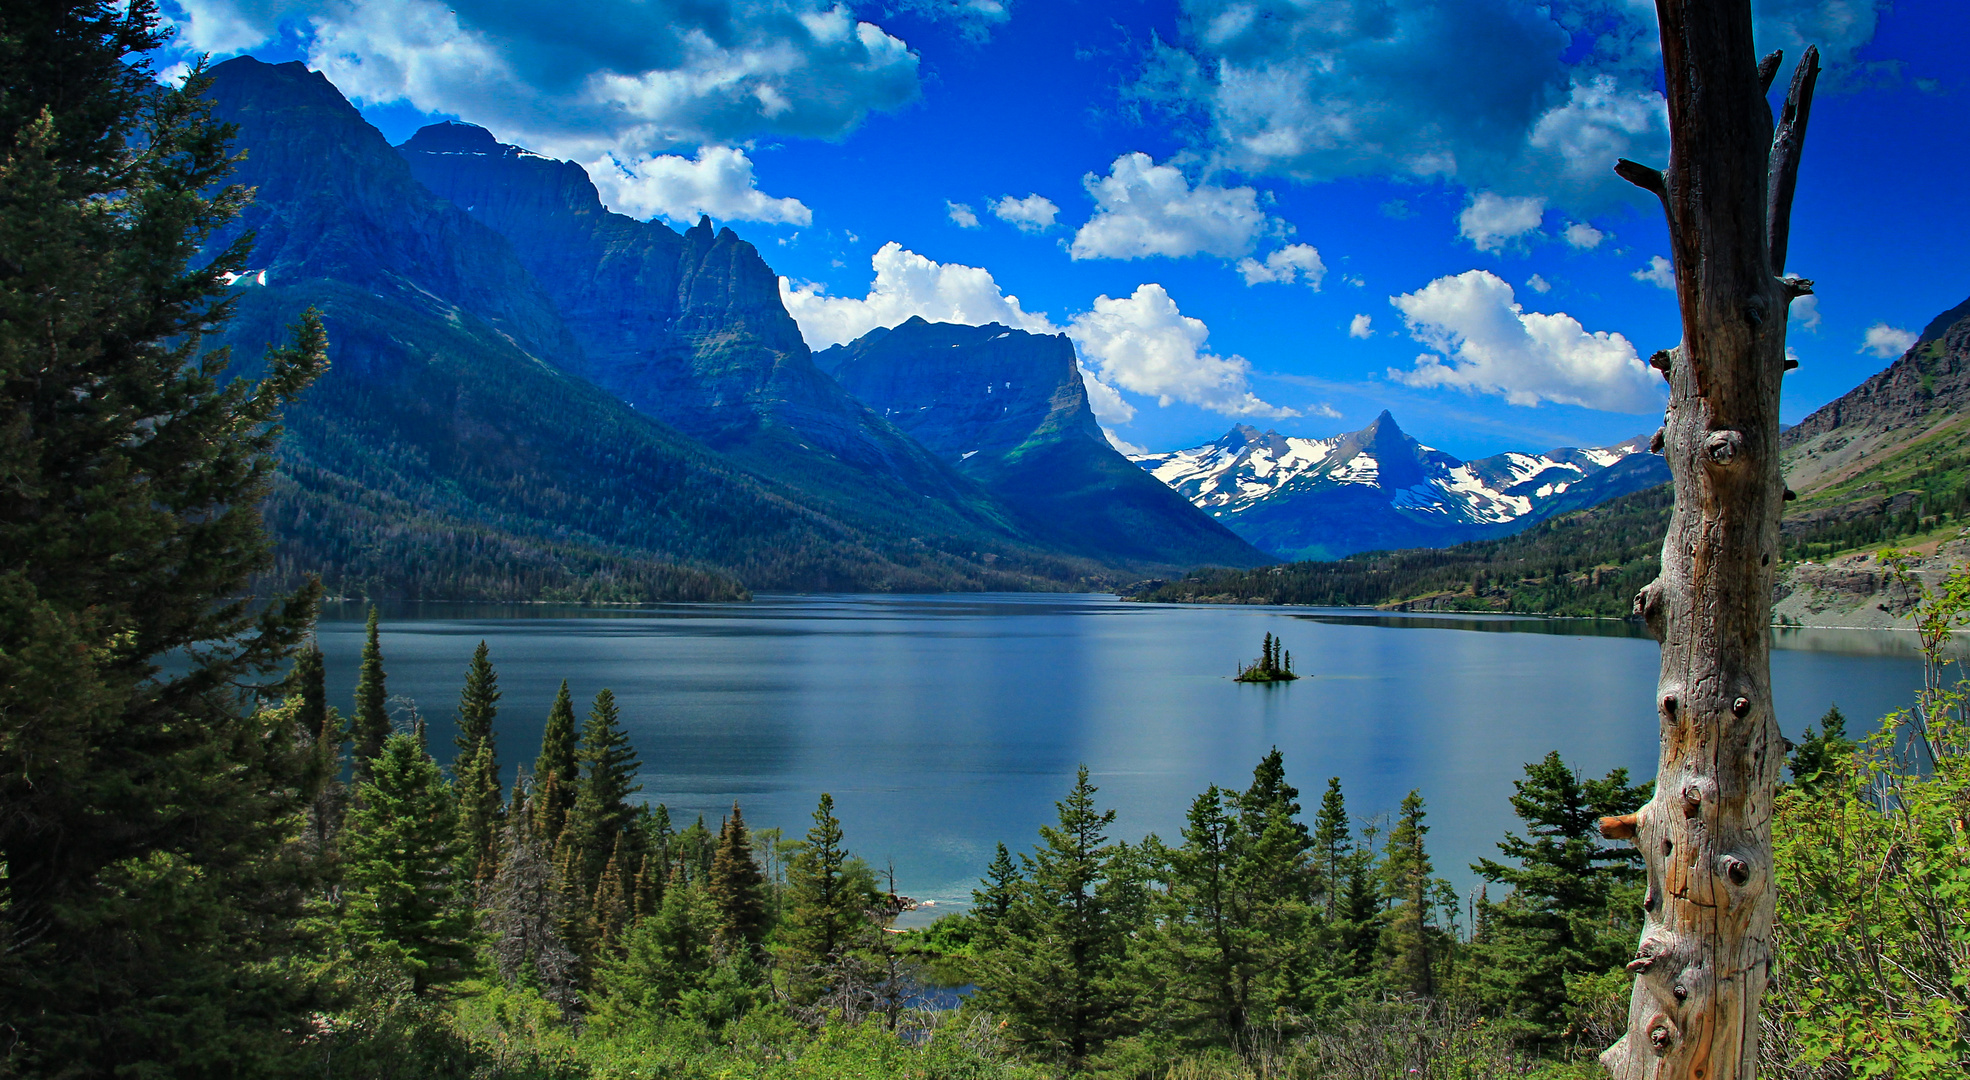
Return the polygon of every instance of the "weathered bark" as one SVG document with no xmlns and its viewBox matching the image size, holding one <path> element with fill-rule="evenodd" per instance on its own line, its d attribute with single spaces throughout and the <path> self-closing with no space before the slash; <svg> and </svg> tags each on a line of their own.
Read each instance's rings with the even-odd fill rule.
<svg viewBox="0 0 1970 1080">
<path fill-rule="evenodd" d="M 1783 742 L 1772 711 L 1768 649 L 1772 580 L 1785 492 L 1779 462 L 1779 406 L 1788 304 L 1810 284 L 1781 277 L 1790 205 L 1817 63 L 1814 49 L 1800 61 L 1777 137 L 1765 93 L 1779 60 L 1754 56 L 1749 0 L 1658 0 L 1672 148 L 1662 172 L 1625 160 L 1616 172 L 1661 198 L 1667 214 L 1683 331 L 1681 346 L 1654 357 L 1672 391 L 1659 441 L 1674 477 L 1676 504 L 1663 548 L 1661 577 L 1636 596 L 1635 607 L 1663 647 L 1658 705 L 1662 751 L 1654 798 L 1632 819 L 1607 819 L 1606 835 L 1633 837 L 1646 860 L 1648 880 L 1627 1035 L 1601 1057 L 1617 1080 L 1752 1080 L 1757 1062 L 1758 1004 L 1766 982 L 1772 916 L 1770 820 L 1774 781 L 1783 762 Z"/>
</svg>

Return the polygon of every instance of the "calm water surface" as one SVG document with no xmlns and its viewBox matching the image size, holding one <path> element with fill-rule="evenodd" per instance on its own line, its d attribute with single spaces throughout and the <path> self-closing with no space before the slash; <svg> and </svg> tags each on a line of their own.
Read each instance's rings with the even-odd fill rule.
<svg viewBox="0 0 1970 1080">
<path fill-rule="evenodd" d="M 666 804 L 680 827 L 702 812 L 712 827 L 736 799 L 753 825 L 803 833 L 820 792 L 832 792 L 850 848 L 879 868 L 892 861 L 901 892 L 945 904 L 966 899 L 998 842 L 1029 849 L 1082 762 L 1090 768 L 1102 805 L 1120 812 L 1112 835 L 1133 841 L 1151 830 L 1174 840 L 1190 800 L 1209 785 L 1245 787 L 1255 762 L 1276 744 L 1310 814 L 1329 776 L 1337 776 L 1358 819 L 1389 814 L 1412 787 L 1425 796 L 1435 869 L 1467 892 L 1476 882 L 1466 867 L 1515 824 L 1506 800 L 1525 763 L 1556 749 L 1574 766 L 1598 775 L 1620 765 L 1641 778 L 1654 775 L 1657 646 L 1627 623 L 1500 617 L 1402 617 L 1338 609 L 1138 605 L 1103 596 L 1003 594 L 923 596 L 764 596 L 751 603 L 622 609 L 433 605 L 385 607 L 382 637 L 390 694 L 412 698 L 429 723 L 433 752 L 447 758 L 462 672 L 478 640 L 487 640 L 503 694 L 496 728 L 504 771 L 533 760 L 554 690 L 567 678 L 582 715 L 597 689 L 612 688 L 642 763 L 642 798 Z M 1780 630 L 1772 660 L 1779 718 L 1792 738 L 1836 701 L 1855 722 L 1878 717 L 1908 702 L 1921 677 L 1908 635 L 1877 632 Z M 332 701 L 349 710 L 362 639 L 361 608 L 330 607 L 320 626 Z M 1280 636 L 1306 679 L 1280 686 L 1237 685 L 1229 677 L 1269 631 Z"/>
</svg>

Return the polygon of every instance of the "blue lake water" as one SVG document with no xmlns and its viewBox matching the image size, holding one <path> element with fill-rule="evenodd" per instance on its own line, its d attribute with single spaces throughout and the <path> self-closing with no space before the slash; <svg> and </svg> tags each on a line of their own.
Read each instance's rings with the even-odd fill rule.
<svg viewBox="0 0 1970 1080">
<path fill-rule="evenodd" d="M 463 669 L 478 641 L 487 640 L 503 694 L 496 727 L 504 773 L 533 760 L 554 690 L 567 678 L 581 716 L 598 689 L 612 688 L 642 763 L 642 798 L 666 804 L 681 827 L 701 812 L 713 828 L 736 799 L 752 825 L 803 833 L 820 792 L 832 792 L 849 847 L 879 868 L 893 864 L 900 892 L 944 905 L 965 900 L 998 843 L 1029 849 L 1082 762 L 1090 768 L 1102 805 L 1120 812 L 1112 835 L 1133 841 L 1151 830 L 1174 840 L 1190 800 L 1210 784 L 1243 788 L 1259 758 L 1276 744 L 1310 814 L 1329 776 L 1338 776 L 1357 819 L 1389 814 L 1412 787 L 1427 799 L 1430 849 L 1438 872 L 1467 893 L 1476 883 L 1467 866 L 1515 824 L 1507 800 L 1524 764 L 1556 749 L 1574 766 L 1598 775 L 1618 765 L 1652 778 L 1657 732 L 1652 704 L 1660 651 L 1630 623 L 1502 617 L 1391 616 L 1346 609 L 1138 605 L 1086 594 L 763 596 L 750 603 L 632 608 L 440 605 L 384 606 L 382 634 L 389 693 L 413 699 L 428 722 L 433 753 L 447 760 Z M 1772 664 L 1779 717 L 1792 738 L 1836 701 L 1857 727 L 1908 703 L 1922 676 L 1910 635 L 1880 632 L 1777 630 Z M 325 611 L 318 635 L 328 658 L 331 701 L 349 711 L 362 637 L 362 608 L 342 604 Z M 1275 686 L 1237 684 L 1229 678 L 1269 631 L 1279 636 L 1305 679 Z"/>
</svg>

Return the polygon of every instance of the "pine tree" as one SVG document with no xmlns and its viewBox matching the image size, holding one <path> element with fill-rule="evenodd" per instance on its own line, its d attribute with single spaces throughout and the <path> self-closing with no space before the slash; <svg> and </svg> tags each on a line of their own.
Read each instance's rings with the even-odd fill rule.
<svg viewBox="0 0 1970 1080">
<path fill-rule="evenodd" d="M 604 865 L 613 853 L 619 836 L 636 816 L 625 800 L 641 787 L 633 781 L 639 766 L 636 754 L 620 724 L 620 718 L 612 692 L 605 688 L 597 696 L 583 728 L 579 754 L 582 773 L 565 827 L 576 852 L 578 880 L 584 892 L 592 895 Z"/>
<path fill-rule="evenodd" d="M 441 770 L 411 735 L 393 734 L 372 763 L 370 778 L 359 785 L 345 835 L 344 933 L 359 948 L 401 964 L 418 994 L 466 975 L 472 956 L 472 910 L 461 893 L 456 846 L 456 809 Z"/>
<path fill-rule="evenodd" d="M 1325 916 L 1330 920 L 1341 917 L 1347 877 L 1352 863 L 1352 826 L 1347 812 L 1339 778 L 1331 777 L 1315 820 L 1312 861 L 1314 873 L 1313 895 L 1323 904 Z"/>
<path fill-rule="evenodd" d="M 379 638 L 379 611 L 371 605 L 366 622 L 366 634 L 355 693 L 355 710 L 352 725 L 354 748 L 355 778 L 359 783 L 369 777 L 370 762 L 380 753 L 392 730 L 388 707 L 386 680 Z"/>
<path fill-rule="evenodd" d="M 1792 753 L 1789 768 L 1794 782 L 1810 796 L 1816 795 L 1839 775 L 1839 766 L 1855 752 L 1859 744 L 1847 737 L 1845 716 L 1835 704 L 1823 715 L 1817 732 L 1810 726 L 1805 730 L 1803 740 Z"/>
<path fill-rule="evenodd" d="M 718 940 L 722 953 L 732 955 L 753 950 L 763 939 L 767 928 L 763 876 L 753 857 L 750 839 L 739 805 L 735 801 L 730 818 L 723 824 L 710 876 L 709 894 L 719 914 Z"/>
<path fill-rule="evenodd" d="M 311 638 L 295 653 L 295 661 L 288 680 L 288 692 L 301 698 L 300 724 L 303 732 L 310 741 L 317 740 L 330 733 L 329 710 L 326 699 L 324 655 L 317 642 Z"/>
<path fill-rule="evenodd" d="M 1600 817 L 1633 813 L 1648 798 L 1647 786 L 1630 786 L 1626 769 L 1616 769 L 1601 780 L 1580 780 L 1555 752 L 1528 766 L 1510 801 L 1516 814 L 1525 824 L 1526 837 L 1508 835 L 1497 845 L 1512 865 L 1482 858 L 1471 868 L 1489 882 L 1511 885 L 1512 892 L 1503 902 L 1487 903 L 1485 943 L 1473 950 L 1479 966 L 1473 976 L 1479 997 L 1505 1019 L 1513 1033 L 1551 1042 L 1568 1027 L 1567 977 L 1611 971 L 1631 956 L 1638 925 L 1629 913 L 1636 905 L 1617 901 L 1622 886 L 1639 881 L 1641 873 L 1632 844 L 1602 845 L 1597 828 Z"/>
<path fill-rule="evenodd" d="M 970 913 L 981 929 L 988 930 L 1001 924 L 1009 913 L 1015 901 L 1022 882 L 1022 877 L 1005 844 L 1001 842 L 997 846 L 995 858 L 989 866 L 982 888 L 973 891 L 974 903 Z"/>
<path fill-rule="evenodd" d="M 636 924 L 625 937 L 622 955 L 603 964 L 595 979 L 601 991 L 599 1018 L 607 1024 L 673 1013 L 684 996 L 703 985 L 716 960 L 712 947 L 718 921 L 716 907 L 703 887 L 678 879 L 667 884 L 659 911 Z"/>
<path fill-rule="evenodd" d="M 566 819 L 578 788 L 579 768 L 575 719 L 567 682 L 563 680 L 549 714 L 543 733 L 541 749 L 534 768 L 537 804 L 536 825 L 542 837 L 550 843 L 557 842 L 567 823 Z"/>
<path fill-rule="evenodd" d="M 1412 790 L 1402 803 L 1395 825 L 1389 831 L 1382 864 L 1383 896 L 1390 906 L 1382 947 L 1389 960 L 1389 978 L 1396 989 L 1428 997 L 1437 991 L 1436 965 L 1441 958 L 1441 934 L 1431 920 L 1436 885 L 1424 840 L 1429 827 L 1423 824 L 1426 813 L 1420 792 Z"/>
<path fill-rule="evenodd" d="M 344 728 L 339 713 L 326 704 L 325 669 L 324 657 L 317 643 L 312 639 L 299 650 L 287 682 L 287 690 L 298 703 L 297 721 L 302 741 L 308 748 L 308 763 L 301 790 L 309 805 L 308 840 L 319 858 L 328 859 L 333 836 L 341 821 L 345 794 L 339 779 L 343 763 Z"/>
<path fill-rule="evenodd" d="M 625 854 L 624 834 L 618 832 L 615 844 L 598 880 L 590 910 L 593 923 L 592 941 L 598 949 L 613 953 L 631 918 L 630 893 L 624 858 Z"/>
<path fill-rule="evenodd" d="M 859 942 L 870 924 L 866 911 L 871 903 L 870 889 L 852 873 L 840 823 L 833 815 L 834 803 L 830 794 L 823 792 L 813 816 L 814 823 L 806 835 L 806 845 L 788 866 L 787 908 L 778 932 L 780 968 L 787 974 L 789 989 L 797 1001 L 812 1002 L 832 990 L 850 958 L 850 950 Z"/>
<path fill-rule="evenodd" d="M 486 644 L 482 639 L 470 661 L 460 701 L 454 773 L 459 809 L 461 857 L 474 882 L 490 883 L 497 871 L 502 794 L 499 781 L 494 723 L 500 694 Z"/>
<path fill-rule="evenodd" d="M 1085 765 L 1065 800 L 1057 803 L 1058 824 L 1041 827 L 1042 844 L 1024 860 L 1026 880 L 1003 923 L 982 936 L 979 960 L 981 1002 L 1004 1018 L 1013 1037 L 1026 1048 L 1077 1070 L 1104 1045 L 1126 1032 L 1136 989 L 1124 970 L 1127 942 L 1142 902 L 1133 857 L 1122 845 L 1109 845 L 1106 833 L 1116 812 L 1097 810 Z"/>
<path fill-rule="evenodd" d="M 53 1 L 7 4 L 0 16 L 0 417 L 0 748 L 0 1014 L 6 1025 L 7 1069 L 26 1075 L 107 1075 L 136 1067 L 249 1075 L 281 1070 L 310 1008 L 270 959 L 296 930 L 294 861 L 274 854 L 298 835 L 309 749 L 293 711 L 236 689 L 272 683 L 312 625 L 318 589 L 255 605 L 237 599 L 272 557 L 258 510 L 272 475 L 280 409 L 326 366 L 326 341 L 312 312 L 302 318 L 294 346 L 269 353 L 262 378 L 227 378 L 225 352 L 207 348 L 233 312 L 222 275 L 246 268 L 247 240 L 198 255 L 249 198 L 232 184 L 232 129 L 211 119 L 203 67 L 163 85 L 148 56 L 165 38 L 154 2 Z"/>
</svg>

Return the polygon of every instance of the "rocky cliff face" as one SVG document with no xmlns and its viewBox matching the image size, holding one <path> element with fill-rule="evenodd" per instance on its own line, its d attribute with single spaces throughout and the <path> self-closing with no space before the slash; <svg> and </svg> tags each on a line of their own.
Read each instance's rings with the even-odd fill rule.
<svg viewBox="0 0 1970 1080">
<path fill-rule="evenodd" d="M 751 244 L 705 220 L 681 234 L 658 222 L 642 222 L 607 210 L 581 167 L 499 143 L 483 127 L 452 123 L 427 126 L 397 149 L 419 181 L 510 241 L 519 258 L 550 296 L 585 353 L 581 373 L 640 409 L 767 472 L 801 483 L 821 482 L 839 464 L 893 487 L 953 504 L 972 503 L 977 493 L 862 406 L 819 370 L 779 297 L 777 277 Z M 968 506 L 964 512 L 984 520 L 990 509 Z"/>
<path fill-rule="evenodd" d="M 1970 303 L 1969 299 L 1931 322 L 1915 345 L 1893 363 L 1846 394 L 1818 410 L 1782 435 L 1788 484 L 1803 495 L 1841 484 L 1869 466 L 1870 462 L 1906 443 L 1958 427 L 1970 402 Z"/>
<path fill-rule="evenodd" d="M 1330 559 L 1366 550 L 1441 546 L 1506 535 L 1556 515 L 1665 482 L 1669 474 L 1660 459 L 1646 453 L 1642 439 L 1603 448 L 1562 448 L 1539 454 L 1511 452 L 1466 463 L 1414 440 L 1385 412 L 1363 430 L 1322 439 L 1291 437 L 1240 425 L 1209 446 L 1135 457 L 1138 464 L 1259 547 L 1293 559 Z"/>
<path fill-rule="evenodd" d="M 874 411 L 999 496 L 1031 528 L 1075 550 L 1112 552 L 1149 562 L 1246 566 L 1268 561 L 1261 554 L 1132 465 L 1108 443 L 1090 407 L 1071 343 L 1063 336 L 1037 335 L 996 324 L 977 326 L 928 322 L 916 316 L 895 328 L 881 329 L 816 355 L 815 362 Z"/>
<path fill-rule="evenodd" d="M 750 246 L 704 227 L 678 239 L 671 319 L 702 344 L 692 361 L 714 373 L 727 344 L 732 378 L 768 388 L 736 407 L 740 448 L 781 447 L 773 472 L 708 448 L 582 377 L 595 364 L 513 244 L 480 220 L 419 184 L 407 163 L 327 81 L 298 64 L 269 65 L 245 57 L 216 66 L 213 94 L 219 118 L 238 124 L 237 145 L 248 154 L 237 178 L 260 193 L 238 227 L 258 232 L 251 270 L 236 282 L 240 312 L 226 333 L 243 369 L 308 306 L 324 311 L 333 368 L 289 414 L 280 480 L 269 508 L 283 573 L 322 572 L 343 595 L 523 599 L 552 595 L 616 599 L 701 598 L 739 593 L 727 572 L 758 588 L 837 590 L 1061 587 L 1103 570 L 1085 559 L 1064 557 L 1006 523 L 1011 512 L 864 409 L 816 369 L 787 321 L 787 369 L 820 389 L 802 399 L 768 360 L 779 301 L 748 330 L 761 295 Z M 810 431 L 791 427 L 795 400 L 822 401 L 829 418 L 902 464 L 897 473 L 842 467 Z M 929 499 L 898 476 L 915 476 L 946 496 Z M 558 166 L 547 178 L 568 186 L 575 178 Z"/>
</svg>

